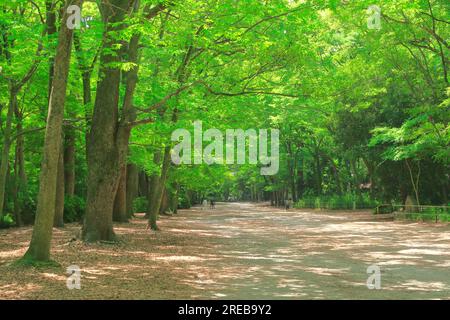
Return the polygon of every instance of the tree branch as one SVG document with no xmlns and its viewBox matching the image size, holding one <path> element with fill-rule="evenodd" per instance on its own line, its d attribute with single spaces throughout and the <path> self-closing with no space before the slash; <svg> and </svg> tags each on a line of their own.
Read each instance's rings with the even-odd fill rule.
<svg viewBox="0 0 450 320">
<path fill-rule="evenodd" d="M 287 93 L 276 92 L 261 90 L 245 90 L 238 92 L 233 93 L 231 92 L 222 92 L 213 90 L 208 84 L 203 81 L 198 81 L 198 83 L 204 86 L 208 92 L 214 95 L 224 96 L 228 96 L 232 97 L 233 96 L 250 95 L 254 94 L 259 95 L 270 95 L 287 97 L 292 98 L 296 98 L 307 97 L 304 95 L 295 95 Z"/>
</svg>

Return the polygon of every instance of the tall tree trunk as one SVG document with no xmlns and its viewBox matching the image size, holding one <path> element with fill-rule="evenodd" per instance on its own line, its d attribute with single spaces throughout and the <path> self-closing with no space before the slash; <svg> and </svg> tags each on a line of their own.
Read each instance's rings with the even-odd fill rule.
<svg viewBox="0 0 450 320">
<path fill-rule="evenodd" d="M 316 177 L 316 189 L 317 195 L 321 195 L 322 193 L 322 169 L 320 155 L 318 151 L 317 151 L 314 156 L 315 165 Z"/>
<path fill-rule="evenodd" d="M 89 142 L 89 128 L 91 128 L 91 120 L 92 116 L 90 111 L 89 106 L 92 100 L 91 80 L 92 70 L 96 61 L 97 55 L 95 56 L 92 66 L 87 62 L 82 48 L 80 38 L 78 33 L 75 33 L 73 39 L 75 49 L 82 80 L 83 88 L 83 101 L 85 117 L 86 127 L 85 137 L 84 135 L 86 150 L 88 146 Z M 87 155 L 87 149 L 85 154 Z"/>
<path fill-rule="evenodd" d="M 131 126 L 129 124 L 136 120 L 136 116 L 133 104 L 133 97 L 137 82 L 138 68 L 136 65 L 134 68 L 124 74 L 125 84 L 126 87 L 122 111 L 122 115 L 117 136 L 117 145 L 119 152 L 119 165 L 121 173 L 117 194 L 116 196 L 113 216 L 115 216 L 115 221 L 119 221 L 124 222 L 128 221 L 127 209 L 126 205 L 127 197 L 127 165 L 128 147 L 131 130 Z M 139 59 L 138 54 L 138 49 L 140 38 L 140 34 L 134 34 L 131 39 L 127 49 L 128 57 L 130 61 L 137 64 Z M 137 9 L 139 4 L 135 3 L 135 9 Z"/>
<path fill-rule="evenodd" d="M 113 214 L 113 221 L 120 222 L 127 222 L 128 220 L 126 209 L 126 185 L 127 177 L 126 166 L 121 167 L 121 173 L 120 177 L 119 184 L 115 198 Z"/>
<path fill-rule="evenodd" d="M 21 213 L 22 209 L 21 204 L 19 196 L 19 184 L 17 181 L 17 174 L 15 177 L 15 184 L 13 188 L 14 206 L 14 219 L 17 227 L 19 227 L 23 226 L 22 211 Z"/>
<path fill-rule="evenodd" d="M 147 192 L 147 210 L 144 218 L 150 219 L 150 215 L 157 200 L 157 192 L 160 179 L 160 174 L 156 173 L 153 173 L 148 180 Z M 161 164 L 161 151 L 157 150 L 153 156 L 153 161 L 155 165 L 160 166 Z M 154 216 L 154 222 L 150 221 L 150 227 L 153 222 L 152 229 L 157 230 L 156 221 L 157 215 Z"/>
<path fill-rule="evenodd" d="M 295 172 L 294 161 L 290 159 L 288 159 L 288 169 L 289 173 L 290 187 L 293 201 L 296 202 L 297 200 L 296 185 L 295 176 Z"/>
<path fill-rule="evenodd" d="M 301 199 L 303 197 L 304 185 L 304 162 L 303 160 L 301 165 L 297 170 L 297 200 Z"/>
<path fill-rule="evenodd" d="M 16 128 L 16 145 L 15 150 L 14 173 L 15 177 L 13 191 L 14 195 L 14 215 L 16 223 L 19 227 L 23 225 L 23 219 L 22 215 L 23 207 L 23 196 L 27 189 L 27 178 L 25 170 L 24 149 L 24 145 L 23 124 L 22 126 L 23 118 L 23 114 L 19 108 L 17 101 L 16 100 L 15 106 Z"/>
<path fill-rule="evenodd" d="M 289 183 L 291 191 L 293 201 L 295 202 L 297 200 L 296 189 L 296 183 L 295 178 L 296 178 L 295 174 L 296 164 L 296 157 L 293 151 L 291 142 L 287 141 L 286 144 L 286 148 L 288 153 L 286 158 L 289 175 Z"/>
<path fill-rule="evenodd" d="M 10 96 L 8 109 L 5 127 L 3 133 L 3 145 L 0 162 L 0 220 L 3 216 L 3 211 L 5 203 L 6 185 L 6 181 L 9 163 L 9 156 L 11 140 L 11 134 L 13 117 L 17 102 L 17 93 L 13 87 L 11 87 L 10 92 Z"/>
<path fill-rule="evenodd" d="M 11 180 L 12 182 L 13 178 L 11 174 L 11 168 L 9 160 L 8 163 L 6 178 L 5 199 L 4 205 L 3 208 L 3 212 L 5 212 L 9 209 L 8 206 L 8 201 L 6 201 L 7 198 L 8 200 L 8 195 L 12 193 L 13 189 L 12 191 L 10 187 L 12 185 Z"/>
<path fill-rule="evenodd" d="M 49 49 L 50 54 L 49 57 L 49 69 L 48 76 L 49 74 L 48 83 L 48 99 L 50 99 L 51 92 L 52 88 L 52 84 L 54 76 L 54 67 L 55 59 L 53 55 L 52 55 L 54 51 L 55 47 L 53 44 L 53 35 L 57 33 L 56 20 L 56 5 L 55 1 L 46 0 L 45 5 L 46 3 L 46 25 L 48 38 L 51 45 Z"/>
<path fill-rule="evenodd" d="M 74 129 L 70 127 L 65 127 L 65 140 L 63 153 L 64 173 L 64 189 L 66 196 L 73 197 L 75 193 L 75 134 Z"/>
<path fill-rule="evenodd" d="M 23 225 L 22 211 L 23 207 L 22 199 L 21 195 L 25 192 L 27 185 L 27 179 L 24 166 L 24 138 L 22 132 L 22 113 L 16 107 L 16 115 L 17 125 L 16 129 L 17 133 L 15 153 L 14 170 L 15 181 L 14 186 L 14 215 L 16 223 L 19 227 Z"/>
<path fill-rule="evenodd" d="M 45 136 L 43 155 L 39 184 L 39 190 L 36 217 L 29 249 L 25 254 L 24 259 L 28 260 L 43 261 L 48 261 L 50 257 L 50 250 L 55 210 L 55 203 L 57 182 L 58 162 L 60 154 L 62 127 L 68 75 L 69 71 L 73 30 L 68 29 L 66 23 L 62 23 L 58 39 L 58 44 L 55 59 L 55 66 L 53 83 L 50 98 Z M 67 21 L 68 15 L 66 9 L 69 5 L 81 5 L 82 0 L 67 0 L 62 21 Z"/>
<path fill-rule="evenodd" d="M 101 77 L 97 86 L 97 91 L 87 152 L 88 166 L 86 214 L 83 229 L 83 239 L 88 242 L 103 240 L 110 241 L 115 239 L 112 221 L 115 196 L 119 185 L 120 169 L 125 164 L 130 131 L 129 120 L 133 116 L 131 103 L 137 76 L 137 68 L 133 68 L 132 81 L 128 81 L 125 95 L 121 121 L 119 123 L 118 107 L 121 72 L 117 65 L 121 60 L 121 54 L 116 50 L 122 43 L 114 34 L 124 28 L 124 20 L 132 2 L 124 0 L 114 0 L 109 2 L 102 2 L 101 9 L 103 20 L 108 23 L 105 30 L 103 50 L 100 59 L 100 71 Z M 139 45 L 136 41 L 136 50 Z"/>
<path fill-rule="evenodd" d="M 150 191 L 152 184 L 152 180 L 151 182 L 152 177 L 149 178 L 144 170 L 140 170 L 138 173 L 138 196 L 141 197 L 147 197 Z"/>
<path fill-rule="evenodd" d="M 166 186 L 163 186 L 163 189 L 161 199 L 161 203 L 160 207 L 159 214 L 163 214 L 166 213 L 168 208 L 169 208 L 168 191 Z"/>
<path fill-rule="evenodd" d="M 64 219 L 63 221 L 64 213 L 64 203 L 65 185 L 64 176 L 65 178 L 64 171 L 64 149 L 62 144 L 60 148 L 60 153 L 58 161 L 57 177 L 56 198 L 55 203 L 55 207 L 54 226 L 60 228 L 64 227 Z"/>
<path fill-rule="evenodd" d="M 152 230 L 159 230 L 157 223 L 158 215 L 160 208 L 162 199 L 163 191 L 170 166 L 171 162 L 171 156 L 170 154 L 171 146 L 165 147 L 163 161 L 161 169 L 161 173 L 159 178 L 151 195 L 151 201 L 149 201 L 148 209 L 149 225 Z"/>
<path fill-rule="evenodd" d="M 138 170 L 136 165 L 132 164 L 128 164 L 127 167 L 126 198 L 126 214 L 127 218 L 131 218 L 134 214 L 133 209 L 133 202 L 137 195 L 138 187 Z"/>
<path fill-rule="evenodd" d="M 159 182 L 159 176 L 157 173 L 153 173 L 148 179 L 146 174 L 145 177 L 144 175 L 146 183 L 144 184 L 145 188 L 139 187 L 139 188 L 143 190 L 139 192 L 142 192 L 146 190 L 147 192 L 146 196 L 148 205 L 147 208 L 144 218 L 148 219 L 150 210 L 149 209 L 150 204 L 155 201 L 153 198 L 154 197 L 154 193 Z M 160 165 L 159 159 L 157 163 L 154 157 L 154 160 L 155 164 Z M 159 158 L 160 156 L 160 152 L 158 151 L 156 152 L 159 154 Z M 141 180 L 143 179 L 140 176 Z"/>
<path fill-rule="evenodd" d="M 415 196 L 416 203 L 420 211 L 420 207 L 419 188 L 419 182 L 421 169 L 420 164 L 420 159 L 418 162 L 418 167 L 417 176 L 415 179 L 414 176 L 413 171 L 408 159 L 405 159 L 406 166 L 407 166 L 411 182 Z"/>
</svg>

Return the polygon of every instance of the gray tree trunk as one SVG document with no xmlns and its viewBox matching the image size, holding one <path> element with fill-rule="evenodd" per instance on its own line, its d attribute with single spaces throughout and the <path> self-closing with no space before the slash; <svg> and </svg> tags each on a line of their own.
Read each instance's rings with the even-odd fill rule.
<svg viewBox="0 0 450 320">
<path fill-rule="evenodd" d="M 63 221 L 64 213 L 64 196 L 65 192 L 64 169 L 64 150 L 62 144 L 60 148 L 60 153 L 58 161 L 57 177 L 56 198 L 55 203 L 55 207 L 54 226 L 60 228 L 64 227 L 64 219 Z"/>
<path fill-rule="evenodd" d="M 113 221 L 120 222 L 127 222 L 128 220 L 126 209 L 126 183 L 127 177 L 126 166 L 122 166 L 121 170 L 121 174 L 115 200 L 113 212 Z"/>
<path fill-rule="evenodd" d="M 64 173 L 64 191 L 66 195 L 70 197 L 74 196 L 75 192 L 75 136 L 74 129 L 70 127 L 65 127 L 65 140 L 63 153 Z"/>
<path fill-rule="evenodd" d="M 126 213 L 128 218 L 130 218 L 134 215 L 133 208 L 133 202 L 137 195 L 138 191 L 138 170 L 136 165 L 132 164 L 128 164 L 127 166 L 127 170 L 126 201 Z"/>
<path fill-rule="evenodd" d="M 160 209 L 163 195 L 163 191 L 170 166 L 171 162 L 170 150 L 171 150 L 170 146 L 166 146 L 164 152 L 164 156 L 162 165 L 161 169 L 161 173 L 159 178 L 155 184 L 154 190 L 152 190 L 149 201 L 148 208 L 148 212 L 147 212 L 149 220 L 149 225 L 152 230 L 159 230 L 157 223 L 158 216 Z"/>
<path fill-rule="evenodd" d="M 110 241 L 115 239 L 112 222 L 114 202 L 119 184 L 120 170 L 126 163 L 128 148 L 128 142 L 131 128 L 130 123 L 133 117 L 132 99 L 137 79 L 137 68 L 125 76 L 133 80 L 128 81 L 122 111 L 122 118 L 119 122 L 118 108 L 121 73 L 120 68 L 113 66 L 121 61 L 121 52 L 112 53 L 121 42 L 112 34 L 124 28 L 123 24 L 126 14 L 130 8 L 131 2 L 124 0 L 114 0 L 109 2 L 102 2 L 101 9 L 104 21 L 108 22 L 104 36 L 105 41 L 100 59 L 100 72 L 102 76 L 98 82 L 97 91 L 87 152 L 88 168 L 86 213 L 83 228 L 83 239 L 89 242 L 103 240 Z M 139 37 L 133 36 L 129 46 L 134 46 L 137 55 Z"/>
<path fill-rule="evenodd" d="M 57 182 L 58 164 L 60 153 L 62 128 L 66 95 L 67 81 L 69 71 L 73 30 L 67 28 L 67 23 L 62 23 L 59 33 L 57 49 L 55 59 L 53 84 L 49 104 L 46 130 L 45 135 L 43 155 L 39 184 L 39 190 L 35 223 L 29 248 L 24 257 L 25 260 L 46 261 L 50 260 L 50 250 L 55 209 L 55 203 Z M 82 0 L 67 0 L 62 21 L 67 21 L 68 15 L 66 9 L 69 5 L 81 5 Z"/>
</svg>

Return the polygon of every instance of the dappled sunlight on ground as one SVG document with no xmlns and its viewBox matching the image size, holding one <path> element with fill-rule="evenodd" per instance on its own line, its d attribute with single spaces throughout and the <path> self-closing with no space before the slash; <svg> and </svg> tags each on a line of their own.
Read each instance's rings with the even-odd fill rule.
<svg viewBox="0 0 450 320">
<path fill-rule="evenodd" d="M 117 298 L 136 299 L 201 299 L 319 299 L 330 298 L 335 299 L 450 298 L 450 225 L 398 222 L 377 220 L 368 212 L 285 210 L 247 203 L 218 204 L 216 210 L 202 210 L 198 207 L 190 210 L 180 210 L 179 215 L 162 216 L 159 222 L 161 232 L 146 231 L 146 222 L 140 214 L 128 224 L 115 224 L 115 231 L 120 240 L 117 244 L 85 244 L 80 241 L 71 241 L 79 235 L 80 224 L 69 224 L 63 229 L 54 229 L 52 256 L 62 266 L 40 269 L 17 268 L 9 265 L 26 252 L 31 235 L 31 228 L 0 230 L 0 298 L 15 299 L 39 298 L 62 299 L 113 299 Z M 66 267 L 77 264 L 81 269 L 81 290 L 67 290 L 66 285 Z M 381 290 L 369 290 L 366 285 L 368 265 L 377 264 L 381 269 Z"/>
</svg>

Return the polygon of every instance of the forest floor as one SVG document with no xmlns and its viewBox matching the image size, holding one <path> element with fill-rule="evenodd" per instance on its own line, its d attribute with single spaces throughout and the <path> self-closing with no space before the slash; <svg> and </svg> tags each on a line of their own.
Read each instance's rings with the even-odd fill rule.
<svg viewBox="0 0 450 320">
<path fill-rule="evenodd" d="M 5 230 L 0 230 L 0 299 L 275 299 L 415 299 L 450 298 L 450 225 L 425 223 L 378 220 L 368 212 L 293 210 L 286 211 L 261 204 L 239 203 L 219 203 L 214 210 L 186 209 L 173 216 L 162 216 L 159 223 L 161 232 L 146 231 L 146 222 L 140 214 L 128 224 L 114 224 L 120 240 L 119 244 L 85 244 L 75 239 L 80 231 L 80 224 L 69 224 L 63 229 L 54 229 L 52 257 L 62 266 L 36 269 L 12 266 L 11 263 L 23 255 L 31 238 L 31 227 Z M 81 289 L 68 290 L 66 286 L 66 267 L 77 264 L 81 269 Z M 374 264 L 381 268 L 381 290 L 369 290 L 366 285 L 367 267 Z"/>
</svg>

